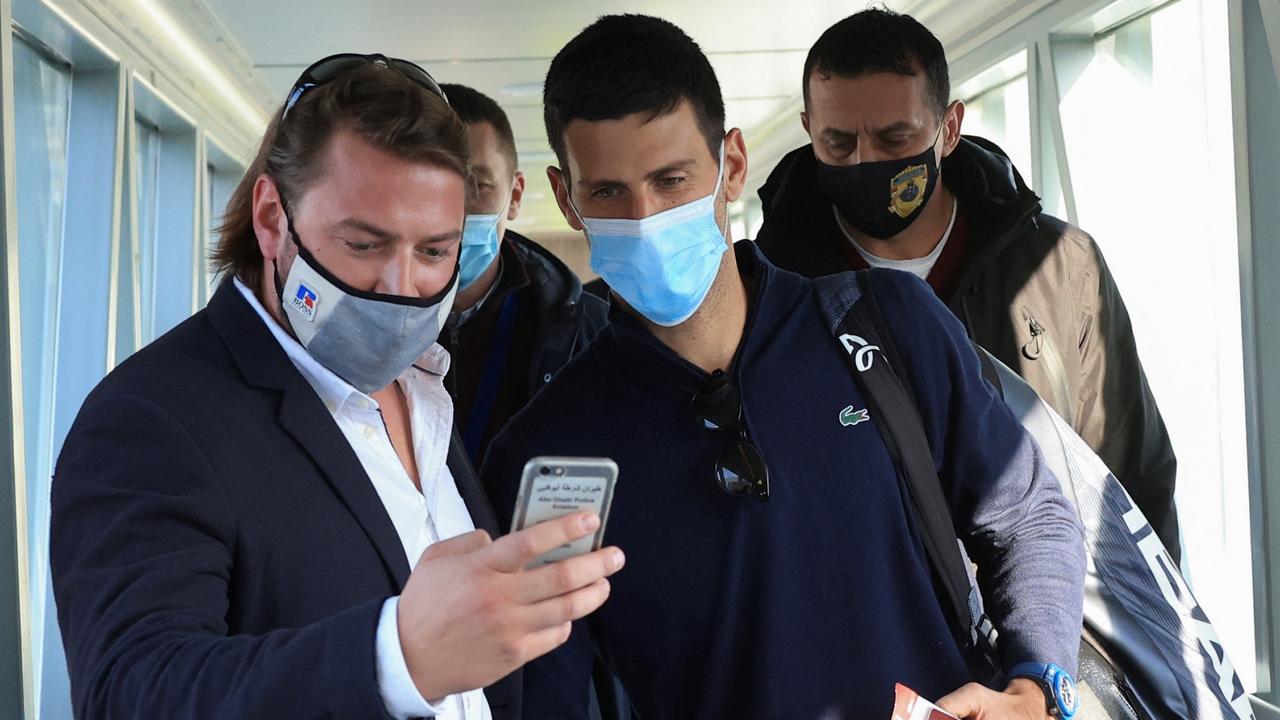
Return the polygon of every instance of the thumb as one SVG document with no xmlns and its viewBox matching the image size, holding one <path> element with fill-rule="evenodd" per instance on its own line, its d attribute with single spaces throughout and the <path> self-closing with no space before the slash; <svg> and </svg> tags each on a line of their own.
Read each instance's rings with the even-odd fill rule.
<svg viewBox="0 0 1280 720">
<path fill-rule="evenodd" d="M 986 688 L 976 683 L 969 683 L 938 700 L 936 704 L 941 709 L 958 718 L 967 718 L 976 717 L 981 709 L 981 700 Z"/>
<path fill-rule="evenodd" d="M 446 557 L 464 555 L 478 550 L 491 544 L 491 538 L 485 530 L 475 530 L 431 545 L 422 554 L 418 560 L 418 564 Z"/>
</svg>

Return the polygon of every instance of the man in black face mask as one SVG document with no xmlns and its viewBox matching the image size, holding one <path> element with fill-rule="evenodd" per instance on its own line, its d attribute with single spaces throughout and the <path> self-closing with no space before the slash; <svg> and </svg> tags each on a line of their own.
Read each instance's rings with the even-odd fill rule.
<svg viewBox="0 0 1280 720">
<path fill-rule="evenodd" d="M 942 46 L 929 31 L 909 16 L 872 8 L 849 17 L 829 28 L 812 48 L 805 63 L 803 124 L 813 143 L 786 155 L 760 191 L 765 219 L 756 242 L 768 258 L 781 267 L 812 277 L 871 266 L 910 271 L 925 280 L 965 325 L 974 340 L 1024 377 L 1103 459 L 1133 497 L 1175 560 L 1179 556 L 1178 525 L 1173 501 L 1176 465 L 1169 438 L 1139 361 L 1128 313 L 1094 240 L 1078 228 L 1041 212 L 1041 204 L 1000 149 L 982 138 L 961 136 L 964 104 L 949 101 L 948 69 Z"/>
</svg>

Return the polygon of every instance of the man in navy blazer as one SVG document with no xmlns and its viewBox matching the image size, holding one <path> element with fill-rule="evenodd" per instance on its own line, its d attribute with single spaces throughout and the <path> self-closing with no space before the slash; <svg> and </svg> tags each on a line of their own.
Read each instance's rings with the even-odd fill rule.
<svg viewBox="0 0 1280 720">
<path fill-rule="evenodd" d="M 599 519 L 580 513 L 493 541 L 499 527 L 452 428 L 452 406 L 442 383 L 450 358 L 434 340 L 452 302 L 468 181 L 466 131 L 427 72 L 403 61 L 347 54 L 323 59 L 305 72 L 268 129 L 256 159 L 229 204 L 216 261 L 227 276 L 206 308 L 120 365 L 88 396 L 65 443 L 54 476 L 50 546 L 53 581 L 78 718 L 519 718 L 519 666 L 565 641 L 571 622 L 600 606 L 623 556 L 613 547 L 532 571 L 521 569 L 539 553 L 595 531 Z"/>
</svg>

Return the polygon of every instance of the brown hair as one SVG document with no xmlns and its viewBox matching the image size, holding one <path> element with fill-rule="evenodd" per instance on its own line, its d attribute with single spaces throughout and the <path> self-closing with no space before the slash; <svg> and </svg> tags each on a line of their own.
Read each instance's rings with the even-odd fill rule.
<svg viewBox="0 0 1280 720">
<path fill-rule="evenodd" d="M 295 202 L 323 173 L 322 156 L 331 139 L 339 130 L 350 130 L 372 145 L 405 160 L 433 164 L 458 172 L 467 182 L 467 194 L 472 193 L 466 127 L 444 100 L 397 71 L 371 63 L 352 70 L 322 86 L 310 90 L 288 111 L 287 122 L 281 123 L 282 108 L 276 112 L 263 137 L 258 153 L 230 198 L 218 230 L 220 238 L 211 258 L 216 273 L 232 273 L 255 292 L 260 287 L 263 259 L 253 225 L 253 188 L 258 177 L 264 173 L 273 178 L 286 205 Z"/>
</svg>

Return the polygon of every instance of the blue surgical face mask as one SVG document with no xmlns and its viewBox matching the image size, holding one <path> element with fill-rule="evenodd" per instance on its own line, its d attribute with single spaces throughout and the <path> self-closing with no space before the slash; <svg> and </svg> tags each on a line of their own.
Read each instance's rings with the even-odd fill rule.
<svg viewBox="0 0 1280 720">
<path fill-rule="evenodd" d="M 460 245 L 459 268 L 459 288 L 464 290 L 475 282 L 498 256 L 501 238 L 496 230 L 500 220 L 507 212 L 505 208 L 502 212 L 494 214 L 468 214 L 465 219 L 463 235 Z"/>
<path fill-rule="evenodd" d="M 719 154 L 719 169 L 715 190 L 709 195 L 691 202 L 638 220 L 583 217 L 570 198 L 570 204 L 584 226 L 590 245 L 590 267 L 629 305 L 653 323 L 668 327 L 677 325 L 690 318 L 706 298 L 728 246 L 725 234 L 716 221 L 715 206 L 723 177 L 724 147 L 722 142 Z"/>
</svg>

